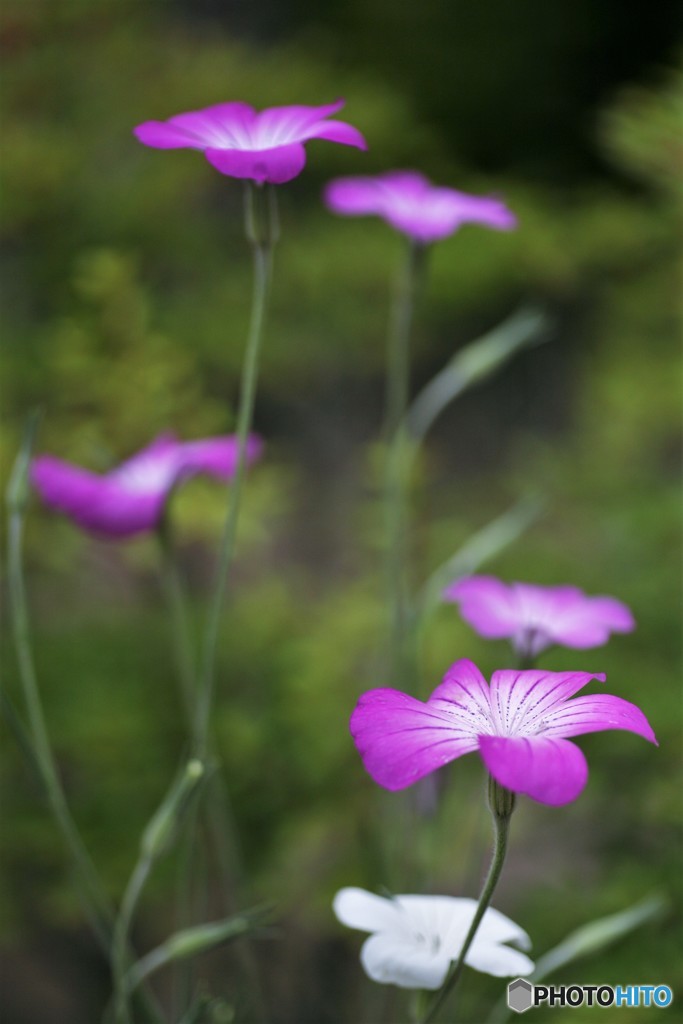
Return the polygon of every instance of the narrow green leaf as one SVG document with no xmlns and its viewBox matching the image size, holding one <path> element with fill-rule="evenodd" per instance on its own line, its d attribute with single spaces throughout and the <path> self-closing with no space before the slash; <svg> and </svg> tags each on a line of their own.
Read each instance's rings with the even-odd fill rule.
<svg viewBox="0 0 683 1024">
<path fill-rule="evenodd" d="M 29 484 L 29 475 L 30 465 L 35 439 L 42 415 L 42 411 L 34 410 L 28 415 L 21 445 L 11 472 L 6 491 L 6 503 L 10 514 L 20 514 L 24 511 L 30 491 Z"/>
<path fill-rule="evenodd" d="M 625 910 L 609 916 L 595 920 L 580 927 L 537 961 L 535 970 L 528 980 L 536 982 L 541 980 L 553 972 L 582 957 L 594 956 L 622 937 L 649 921 L 663 914 L 667 907 L 667 901 L 660 895 L 654 895 Z"/>
<path fill-rule="evenodd" d="M 457 352 L 447 364 L 422 390 L 411 405 L 407 418 L 407 434 L 415 444 L 420 444 L 436 419 L 452 401 L 464 391 L 492 374 L 523 347 L 544 340 L 541 333 L 548 321 L 539 311 L 524 309 L 514 314 L 486 335 Z"/>
<path fill-rule="evenodd" d="M 205 776 L 205 766 L 197 759 L 191 759 L 172 785 L 162 803 L 145 828 L 141 841 L 142 856 L 151 860 L 157 859 L 167 851 L 173 842 L 198 786 Z"/>
<path fill-rule="evenodd" d="M 128 971 L 126 977 L 126 990 L 130 993 L 146 978 L 160 969 L 176 961 L 196 956 L 248 933 L 263 924 L 271 912 L 269 907 L 259 907 L 220 921 L 210 922 L 178 931 L 135 963 Z"/>
<path fill-rule="evenodd" d="M 537 961 L 535 969 L 527 978 L 532 985 L 540 982 L 556 971 L 584 957 L 594 957 L 614 943 L 640 927 L 662 916 L 670 906 L 668 900 L 659 894 L 655 894 L 622 911 L 593 921 L 578 928 Z M 488 1019 L 488 1024 L 503 1024 L 513 1015 L 504 996 L 495 1006 Z"/>
<path fill-rule="evenodd" d="M 459 578 L 473 573 L 485 562 L 491 559 L 521 535 L 543 512 L 543 501 L 537 496 L 529 496 L 522 499 L 501 515 L 476 532 L 461 548 L 438 567 L 428 579 L 418 597 L 416 605 L 416 616 L 423 626 L 442 601 L 442 592 L 447 585 Z"/>
</svg>

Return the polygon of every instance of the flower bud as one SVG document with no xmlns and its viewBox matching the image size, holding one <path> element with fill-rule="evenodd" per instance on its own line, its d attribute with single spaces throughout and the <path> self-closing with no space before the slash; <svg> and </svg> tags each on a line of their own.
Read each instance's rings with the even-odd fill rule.
<svg viewBox="0 0 683 1024">
<path fill-rule="evenodd" d="M 141 842 L 141 848 L 143 855 L 152 860 L 162 856 L 170 847 L 175 837 L 178 826 L 186 811 L 197 786 L 204 776 L 205 770 L 204 765 L 197 759 L 192 759 L 187 764 L 184 771 L 172 785 L 165 799 L 144 830 Z"/>
<path fill-rule="evenodd" d="M 220 944 L 245 933 L 251 928 L 251 921 L 247 915 L 238 915 L 221 921 L 207 923 L 182 930 L 169 937 L 164 944 L 164 949 L 168 960 L 178 960 L 196 956 L 211 949 Z"/>
</svg>

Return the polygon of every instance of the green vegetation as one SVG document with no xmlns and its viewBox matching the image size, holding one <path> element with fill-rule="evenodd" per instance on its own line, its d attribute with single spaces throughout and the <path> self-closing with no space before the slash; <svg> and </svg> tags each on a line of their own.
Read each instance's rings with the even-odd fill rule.
<svg viewBox="0 0 683 1024">
<path fill-rule="evenodd" d="M 680 899 L 680 551 L 678 283 L 680 276 L 681 75 L 653 73 L 650 85 L 618 91 L 593 117 L 595 152 L 604 162 L 600 173 L 577 173 L 561 183 L 518 166 L 486 173 L 456 155 L 439 119 L 420 121 L 411 92 L 389 84 L 379 66 L 333 61 L 334 48 L 323 32 L 259 46 L 181 19 L 176 4 L 32 2 L 5 13 L 3 247 L 6 296 L 2 368 L 7 414 L 0 438 L 5 469 L 14 457 L 28 410 L 44 410 L 38 449 L 103 470 L 168 428 L 188 439 L 231 429 L 247 317 L 250 268 L 241 226 L 241 189 L 191 153 L 145 151 L 129 133 L 139 121 L 238 96 L 258 105 L 347 99 L 345 114 L 372 141 L 369 155 L 312 142 L 306 173 L 281 192 L 283 223 L 255 424 L 268 443 L 265 460 L 249 477 L 237 566 L 221 639 L 215 732 L 256 898 L 277 905 L 281 927 L 256 950 L 270 966 L 276 1021 L 350 1024 L 363 997 L 383 1003 L 357 965 L 358 938 L 336 927 L 329 902 L 340 885 L 383 886 L 383 856 L 370 836 L 378 820 L 403 829 L 396 855 L 422 876 L 424 890 L 473 895 L 481 876 L 488 821 L 473 799 L 481 774 L 473 758 L 444 774 L 439 814 L 419 822 L 413 802 L 378 792 L 363 773 L 345 724 L 358 694 L 381 679 L 383 627 L 378 469 L 386 314 L 391 276 L 401 256 L 398 239 L 380 222 L 338 220 L 322 208 L 320 189 L 331 176 L 412 165 L 465 191 L 499 191 L 520 217 L 520 229 L 509 236 L 469 226 L 434 251 L 414 349 L 414 384 L 421 385 L 466 342 L 530 299 L 550 316 L 548 344 L 525 351 L 499 375 L 456 403 L 432 434 L 415 489 L 414 575 L 421 581 L 477 529 L 528 492 L 546 498 L 543 518 L 487 568 L 504 578 L 576 584 L 591 593 L 611 592 L 634 608 L 639 630 L 599 651 L 547 653 L 544 666 L 607 671 L 610 691 L 641 704 L 659 737 L 659 751 L 619 733 L 581 739 L 591 767 L 590 785 L 577 803 L 560 811 L 522 801 L 512 826 L 511 856 L 495 903 L 530 932 L 538 956 L 587 921 L 622 910 L 654 891 Z M 152 539 L 117 545 L 91 540 L 33 503 L 27 520 L 29 585 L 37 666 L 50 730 L 74 816 L 112 897 L 118 899 L 136 857 L 140 834 L 184 756 L 185 736 Z M 56 835 L 10 732 L 3 725 L 2 944 L 26 950 L 56 929 L 73 937 L 83 920 Z M 220 487 L 197 481 L 173 498 L 173 516 L 197 634 L 204 614 L 225 497 Z M 664 983 L 682 991 L 670 914 L 553 981 Z M 426 694 L 456 657 L 472 657 L 486 674 L 510 658 L 505 644 L 484 644 L 445 606 L 434 616 L 423 645 L 422 686 Z M 150 881 L 140 935 L 146 951 L 172 930 L 173 856 Z M 470 973 L 459 997 L 463 1020 L 481 1021 L 490 1004 L 491 980 Z M 230 998 L 239 971 L 231 946 L 205 960 L 213 994 Z M 108 990 L 66 995 L 70 1013 L 100 1013 Z M 591 1011 L 538 1011 L 537 1023 L 587 1020 Z M 13 659 L 7 655 L 8 691 L 17 700 Z M 479 116 L 497 127 L 484 90 Z"/>
</svg>

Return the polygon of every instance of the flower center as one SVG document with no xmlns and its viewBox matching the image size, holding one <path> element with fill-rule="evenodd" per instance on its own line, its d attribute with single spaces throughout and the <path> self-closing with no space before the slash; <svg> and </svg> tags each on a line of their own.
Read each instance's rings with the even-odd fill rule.
<svg viewBox="0 0 683 1024">
<path fill-rule="evenodd" d="M 436 934 L 427 935 L 421 932 L 415 932 L 413 936 L 415 941 L 418 946 L 427 948 L 431 955 L 437 955 L 441 947 L 442 941 L 440 936 Z"/>
<path fill-rule="evenodd" d="M 171 482 L 176 469 L 166 460 L 150 460 L 122 469 L 115 475 L 118 483 L 127 490 L 136 493 L 151 493 L 165 490 Z"/>
</svg>

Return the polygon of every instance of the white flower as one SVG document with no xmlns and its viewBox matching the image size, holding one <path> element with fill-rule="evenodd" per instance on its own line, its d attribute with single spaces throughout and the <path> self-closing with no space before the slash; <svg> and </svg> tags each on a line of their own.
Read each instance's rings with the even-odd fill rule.
<svg viewBox="0 0 683 1024">
<path fill-rule="evenodd" d="M 368 976 L 376 982 L 393 984 L 405 988 L 439 989 L 444 982 L 452 961 L 457 960 L 477 907 L 477 900 L 440 896 L 398 895 L 390 899 L 380 897 L 360 888 L 348 887 L 340 890 L 334 898 L 333 909 L 338 919 L 347 926 L 372 933 L 361 949 L 361 963 Z M 530 938 L 518 925 L 496 910 L 488 908 L 464 960 L 470 967 L 497 977 L 529 975 L 535 965 L 525 954 L 504 944 L 511 941 L 526 949 L 530 948 Z"/>
</svg>

